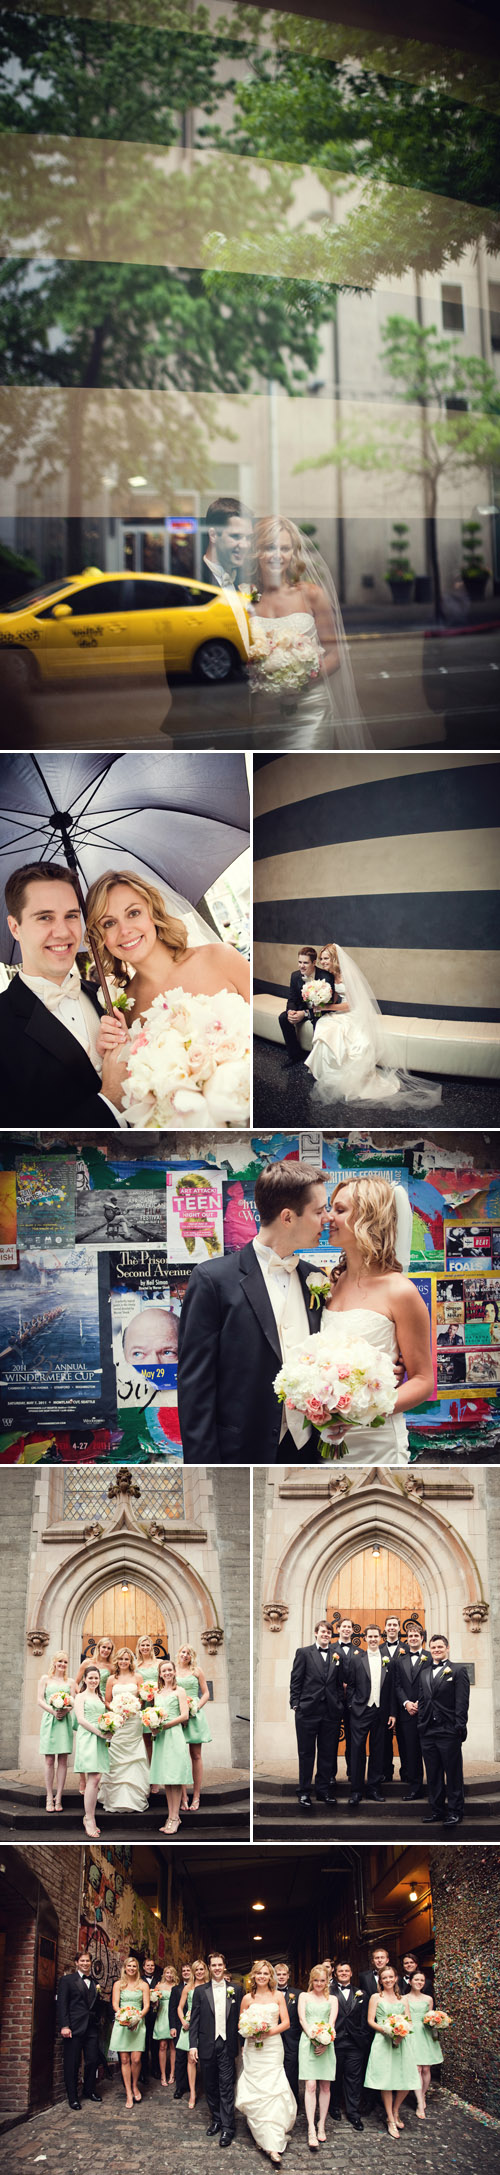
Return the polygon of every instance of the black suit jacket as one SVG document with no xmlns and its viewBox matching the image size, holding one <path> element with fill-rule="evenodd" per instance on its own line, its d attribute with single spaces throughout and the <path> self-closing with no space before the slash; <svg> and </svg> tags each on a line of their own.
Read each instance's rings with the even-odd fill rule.
<svg viewBox="0 0 500 2175">
<path fill-rule="evenodd" d="M 356 1650 L 353 1654 L 350 1674 L 347 1689 L 347 1701 L 351 1717 L 360 1720 L 367 1716 L 371 1689 L 371 1678 L 366 1654 L 361 1650 Z M 394 1711 L 394 1698 L 395 1672 L 393 1663 L 382 1660 L 380 1699 L 380 1713 L 384 1722 Z"/>
<path fill-rule="evenodd" d="M 295 969 L 291 974 L 289 990 L 286 1005 L 286 1010 L 303 1010 L 306 1016 L 314 1020 L 316 1016 L 312 1008 L 308 1006 L 302 994 L 303 980 L 301 969 Z M 317 979 L 322 979 L 321 971 L 311 965 L 311 969 L 306 980 Z M 326 976 L 326 971 L 324 976 L 332 981 L 332 996 L 334 996 L 334 987 L 333 976 Z"/>
<path fill-rule="evenodd" d="M 91 1128 L 117 1126 L 118 1122 L 99 1092 L 101 1086 L 99 1075 L 87 1054 L 75 1037 L 20 978 L 17 974 L 0 997 L 0 1046 L 1 1050 L 0 1121 L 5 1126 L 77 1125 Z M 85 992 L 97 1008 L 97 991 L 86 984 Z"/>
<path fill-rule="evenodd" d="M 407 1700 L 418 1700 L 419 1685 L 422 1670 L 429 1662 L 429 1656 L 427 1650 L 423 1647 L 421 1655 L 413 1671 L 411 1656 L 408 1650 L 401 1652 L 396 1663 L 395 1676 L 396 1709 L 401 1710 Z"/>
<path fill-rule="evenodd" d="M 298 2012 L 299 1990 L 288 1985 L 283 1994 L 289 2017 L 289 2030 L 284 2036 L 283 2043 L 284 2047 L 294 2045 L 298 2046 L 302 2030 Z"/>
<path fill-rule="evenodd" d="M 208 2061 L 215 2048 L 215 2013 L 212 1983 L 207 1986 L 195 1988 L 192 2005 L 189 2030 L 190 2046 L 198 2049 L 201 2063 Z M 234 1986 L 232 1992 L 226 1991 L 226 2041 L 228 2052 L 235 2059 L 239 2049 L 238 2030 L 238 2022 L 243 1990 L 240 1986 Z"/>
<path fill-rule="evenodd" d="M 272 1385 L 283 1362 L 277 1326 L 265 1283 L 252 1242 L 237 1253 L 194 1267 L 180 1316 L 178 1356 L 178 1404 L 184 1462 L 198 1464 L 246 1463 L 267 1465 L 278 1462 L 282 1412 Z M 314 1335 L 320 1328 L 322 1305 L 311 1307 L 307 1279 L 313 1264 L 300 1260 L 298 1271 L 305 1299 L 309 1332 Z M 309 1459 L 306 1445 L 303 1462 Z"/>
<path fill-rule="evenodd" d="M 182 1995 L 184 1991 L 184 1984 L 181 1980 L 172 1990 L 169 2003 L 169 2018 L 170 2032 L 175 2034 L 177 2039 L 182 2028 L 178 2013 L 178 2009 Z"/>
<path fill-rule="evenodd" d="M 426 1665 L 420 1673 L 418 1699 L 418 1728 L 421 1735 L 447 1736 L 459 1731 L 464 1740 L 467 1735 L 467 1721 L 470 1693 L 470 1684 L 467 1670 L 464 1665 L 446 1662 L 438 1678 L 434 1680 L 432 1664 Z"/>
<path fill-rule="evenodd" d="M 335 2045 L 341 2050 L 347 2045 L 357 2046 L 360 2050 L 366 2035 L 366 2029 L 368 2002 L 368 1993 L 363 1989 L 360 1996 L 359 1989 L 352 1980 L 347 2002 L 334 1976 L 331 1983 L 331 1992 L 338 2002 L 338 2014 L 335 2027 Z"/>
<path fill-rule="evenodd" d="M 332 1651 L 339 1657 L 340 1671 L 343 1685 L 347 1687 L 352 1669 L 353 1658 L 356 1650 L 351 1642 L 347 1655 L 344 1650 L 339 1640 L 332 1641 Z"/>
<path fill-rule="evenodd" d="M 378 1992 L 379 1984 L 378 1978 L 373 1968 L 359 1974 L 359 1986 L 366 1993 L 367 2003 L 374 1992 Z"/>
<path fill-rule="evenodd" d="M 100 1998 L 95 1980 L 92 1976 L 88 1989 L 82 1976 L 76 1971 L 64 1974 L 59 1983 L 57 1994 L 57 2024 L 60 2032 L 63 2028 L 69 2027 L 73 2035 L 85 2035 L 91 2020 L 93 2025 L 97 2024 L 100 2011 Z"/>
<path fill-rule="evenodd" d="M 338 1656 L 330 1645 L 326 1664 L 315 1644 L 296 1650 L 290 1681 L 290 1706 L 304 1718 L 320 1722 L 325 1713 L 333 1717 L 341 1710 L 343 1698 L 343 1677 Z"/>
</svg>

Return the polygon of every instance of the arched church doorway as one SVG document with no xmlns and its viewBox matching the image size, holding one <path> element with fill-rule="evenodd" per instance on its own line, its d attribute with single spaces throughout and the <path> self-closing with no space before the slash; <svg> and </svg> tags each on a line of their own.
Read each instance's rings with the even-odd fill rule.
<svg viewBox="0 0 500 2175">
<path fill-rule="evenodd" d="M 99 1594 L 88 1611 L 82 1629 L 82 1653 L 94 1642 L 104 1637 L 110 1638 L 116 1647 L 126 1644 L 135 1652 L 138 1638 L 147 1634 L 168 1652 L 169 1646 L 167 1621 L 157 1602 L 145 1589 L 129 1581 L 124 1577 L 123 1581 L 111 1586 Z"/>
<path fill-rule="evenodd" d="M 381 1546 L 374 1554 L 373 1545 L 350 1557 L 336 1575 L 329 1588 L 327 1606 L 327 1618 L 334 1624 L 343 1616 L 351 1617 L 357 1630 L 363 1633 L 370 1622 L 378 1623 L 382 1631 L 386 1616 L 392 1612 L 400 1618 L 402 1628 L 408 1618 L 416 1615 L 425 1629 L 424 1602 L 420 1585 L 411 1567 L 396 1553 Z"/>
</svg>

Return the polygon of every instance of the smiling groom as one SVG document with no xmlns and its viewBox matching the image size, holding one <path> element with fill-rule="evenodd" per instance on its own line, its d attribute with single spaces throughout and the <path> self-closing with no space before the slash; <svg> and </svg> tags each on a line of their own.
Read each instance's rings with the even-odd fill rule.
<svg viewBox="0 0 500 2175">
<path fill-rule="evenodd" d="M 12 871 L 5 888 L 8 926 L 21 951 L 21 967 L 0 995 L 0 1120 L 7 1127 L 75 1124 L 87 1128 L 119 1126 L 124 1060 L 115 1054 L 98 1057 L 100 1013 L 97 989 L 82 983 L 75 959 L 82 942 L 82 916 L 71 870 L 56 864 L 33 863 Z"/>
</svg>

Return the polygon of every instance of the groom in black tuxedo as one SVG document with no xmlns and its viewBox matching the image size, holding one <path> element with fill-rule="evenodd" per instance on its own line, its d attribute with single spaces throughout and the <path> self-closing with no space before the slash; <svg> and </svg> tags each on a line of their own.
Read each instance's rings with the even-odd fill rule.
<svg viewBox="0 0 500 2175">
<path fill-rule="evenodd" d="M 366 1744 L 369 1739 L 369 1753 L 366 1786 L 366 1793 L 369 1798 L 378 1802 L 383 1800 L 385 1730 L 394 1719 L 394 1664 L 382 1653 L 379 1627 L 369 1624 L 366 1629 L 366 1652 L 357 1649 L 353 1654 L 347 1689 L 351 1726 L 351 1795 L 348 1802 L 352 1808 L 359 1806 L 365 1787 Z"/>
<path fill-rule="evenodd" d="M 101 2104 L 101 2097 L 96 2088 L 99 2053 L 99 2023 L 100 2005 L 99 1990 L 93 1976 L 91 1956 L 83 1951 L 76 1961 L 74 1970 L 64 1974 L 59 1983 L 57 1994 L 57 2024 L 63 2040 L 63 2058 L 64 2080 L 71 2110 L 80 2110 L 81 2104 L 78 2094 L 78 2080 L 80 2060 L 83 2051 L 84 2071 L 83 2098 Z"/>
<path fill-rule="evenodd" d="M 338 1655 L 331 1645 L 328 1622 L 324 1619 L 316 1623 L 314 1644 L 296 1650 L 290 1681 L 290 1704 L 294 1712 L 299 1760 L 299 1803 L 304 1810 L 311 1807 L 310 1793 L 316 1756 L 315 1796 L 318 1802 L 336 1804 L 330 1785 L 336 1743 L 338 1739 L 343 1699 L 343 1672 Z"/>
<path fill-rule="evenodd" d="M 338 2002 L 338 2014 L 335 2027 L 336 2075 L 331 2087 L 329 2112 L 334 2120 L 341 2121 L 341 2103 L 343 2090 L 346 2119 L 356 2131 L 361 2132 L 364 2126 L 361 2117 L 361 2096 L 367 2060 L 368 2035 L 367 2030 L 368 1997 L 365 1991 L 353 1982 L 352 1967 L 343 1959 L 336 1964 L 330 1990 Z"/>
<path fill-rule="evenodd" d="M 238 2023 L 243 1989 L 226 1983 L 225 1957 L 214 1951 L 209 1957 L 210 1985 L 195 1988 L 189 2026 L 190 2051 L 202 2066 L 204 2087 L 211 2118 L 206 2135 L 212 2139 L 218 2135 L 221 2148 L 230 2145 L 235 2133 L 234 2086 L 235 2061 L 239 2050 Z"/>
<path fill-rule="evenodd" d="M 418 1727 L 418 1696 L 420 1679 L 423 1666 L 429 1664 L 430 1656 L 424 1645 L 423 1630 L 416 1620 L 408 1624 L 406 1650 L 402 1649 L 397 1659 L 395 1678 L 398 1721 L 398 1733 L 408 1801 L 417 1799 L 423 1795 L 423 1766 L 422 1751 Z"/>
<path fill-rule="evenodd" d="M 303 984 L 315 979 L 321 979 L 317 967 L 317 952 L 313 947 L 303 946 L 299 952 L 297 969 L 292 971 L 286 1007 L 279 1016 L 279 1024 L 287 1050 L 285 1069 L 303 1061 L 306 1055 L 300 1044 L 299 1035 L 300 1026 L 307 1017 L 314 1021 L 315 1015 L 302 996 Z"/>
<path fill-rule="evenodd" d="M 102 1077 L 96 1060 L 100 1013 L 97 990 L 87 983 L 84 988 L 75 961 L 82 937 L 81 910 L 70 870 L 57 865 L 31 864 L 15 870 L 4 887 L 9 929 L 21 948 L 22 967 L 0 996 L 0 1042 L 2 1053 L 0 1100 L 0 1121 L 6 1126 L 76 1125 L 87 1128 L 119 1126 L 125 1060 L 120 1056 L 108 1054 L 102 1059 Z"/>
<path fill-rule="evenodd" d="M 222 588 L 248 586 L 248 563 L 252 541 L 253 517 L 237 497 L 222 496 L 213 500 L 208 506 L 204 523 L 209 533 L 201 568 L 201 578 L 203 582 Z"/>
<path fill-rule="evenodd" d="M 460 1824 L 464 1813 L 464 1788 L 462 1746 L 466 1738 L 470 1688 L 468 1672 L 464 1665 L 450 1663 L 449 1646 L 445 1636 L 438 1634 L 429 1639 L 429 1662 L 420 1672 L 418 1695 L 418 1727 L 426 1772 L 429 1809 L 423 1818 L 425 1824 L 442 1824 L 449 1826 Z"/>
<path fill-rule="evenodd" d="M 276 1163 L 258 1175 L 254 1197 L 261 1224 L 258 1236 L 239 1252 L 198 1266 L 192 1271 L 180 1318 L 178 1358 L 178 1406 L 185 1463 L 235 1464 L 309 1463 L 317 1457 L 317 1433 L 301 1426 L 301 1416 L 279 1405 L 272 1385 L 285 1357 L 320 1328 L 322 1305 L 314 1303 L 307 1277 L 319 1275 L 311 1262 L 299 1258 L 299 1250 L 318 1247 L 326 1213 L 326 1191 L 318 1171 L 300 1163 Z"/>
</svg>

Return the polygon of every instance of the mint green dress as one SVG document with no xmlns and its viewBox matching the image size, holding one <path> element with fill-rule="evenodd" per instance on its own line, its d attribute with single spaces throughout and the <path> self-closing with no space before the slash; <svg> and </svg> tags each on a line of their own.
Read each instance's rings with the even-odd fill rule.
<svg viewBox="0 0 500 2175">
<path fill-rule="evenodd" d="M 419 1996 L 409 1995 L 408 1998 L 413 2027 L 412 2049 L 418 2066 L 434 2066 L 442 2064 L 444 2057 L 439 2039 L 434 2037 L 431 2030 L 426 2029 L 424 2019 L 427 2012 L 432 2011 L 433 2001 L 429 1995 L 424 1994 Z"/>
<path fill-rule="evenodd" d="M 418 2067 L 418 2059 L 414 2051 L 413 2033 L 394 2046 L 391 2039 L 375 2031 L 365 2076 L 365 2086 L 376 2091 L 419 2091 L 421 2084 Z M 392 2014 L 406 2016 L 405 2002 L 400 1998 L 380 1997 L 377 2004 L 376 2021 L 380 2024 Z"/>
<path fill-rule="evenodd" d="M 336 2073 L 336 2060 L 334 2042 L 329 2042 L 328 2046 L 321 2048 L 315 2047 L 306 2032 L 302 2031 L 299 2046 L 299 2078 L 303 2080 L 332 2081 Z M 309 2029 L 313 2022 L 328 2024 L 330 2015 L 330 1997 L 326 1995 L 318 1997 L 309 1992 L 306 1997 L 305 2006 L 306 2021 Z"/>
<path fill-rule="evenodd" d="M 97 1738 L 92 1730 L 79 1723 L 77 1727 L 75 1749 L 74 1770 L 75 1774 L 109 1773 L 109 1746 L 104 1738 Z M 84 1712 L 88 1721 L 93 1724 L 99 1722 L 106 1710 L 102 1700 L 95 1694 L 85 1694 Z"/>
<path fill-rule="evenodd" d="M 184 2014 L 186 2020 L 177 2040 L 177 2051 L 182 2051 L 186 2053 L 190 2052 L 189 2025 L 194 1989 L 195 1988 L 191 1988 L 188 1993 Z"/>
<path fill-rule="evenodd" d="M 70 1754 L 73 1744 L 73 1709 L 58 1720 L 48 1707 L 42 1717 L 40 1729 L 39 1748 L 40 1752 L 45 1755 Z M 56 1679 L 47 1681 L 44 1695 L 46 1699 L 55 1691 L 69 1688 L 67 1680 Z"/>
<path fill-rule="evenodd" d="M 156 1687 L 158 1683 L 158 1677 L 159 1665 L 158 1661 L 154 1661 L 150 1664 L 142 1664 L 136 1667 L 136 1675 L 139 1680 L 154 1683 Z"/>
<path fill-rule="evenodd" d="M 171 2033 L 169 2017 L 169 2006 L 173 1987 L 171 1986 L 163 1992 L 159 1991 L 159 1997 L 157 2014 L 153 2032 L 153 2039 L 157 2041 L 171 2040 Z"/>
<path fill-rule="evenodd" d="M 179 1719 L 178 1725 L 167 1729 L 161 1729 L 153 1736 L 150 1771 L 150 1781 L 161 1786 L 192 1784 L 192 1769 L 182 1724 Z M 180 1709 L 177 1691 L 161 1692 L 157 1695 L 155 1703 L 167 1717 L 175 1715 L 179 1716 Z"/>
<path fill-rule="evenodd" d="M 120 2024 L 119 2010 L 116 2015 L 109 2045 L 109 2051 L 143 2052 L 146 2042 L 146 2024 L 144 2018 L 139 2018 L 136 2030 Z M 142 1991 L 133 1987 L 130 1992 L 123 1988 L 120 1997 L 120 2007 L 137 2007 L 139 2012 L 142 2008 Z"/>
<path fill-rule="evenodd" d="M 206 1711 L 204 1707 L 199 1714 L 190 1714 L 188 1722 L 182 1725 L 186 1744 L 198 1744 L 211 1742 L 211 1734 L 206 1716 Z M 194 1671 L 183 1673 L 177 1672 L 177 1683 L 188 1693 L 197 1699 L 201 1696 L 198 1675 Z"/>
</svg>

